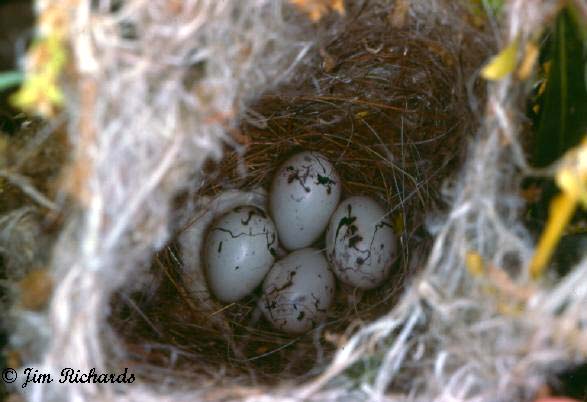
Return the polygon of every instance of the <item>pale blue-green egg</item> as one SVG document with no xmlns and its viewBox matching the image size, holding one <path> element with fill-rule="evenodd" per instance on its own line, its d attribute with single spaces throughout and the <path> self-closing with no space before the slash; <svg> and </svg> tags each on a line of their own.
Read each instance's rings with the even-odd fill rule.
<svg viewBox="0 0 587 402">
<path fill-rule="evenodd" d="M 341 191 L 341 181 L 331 162 L 322 154 L 315 152 L 301 152 L 288 159 L 277 171 L 274 177 L 270 193 L 270 211 L 273 218 L 279 235 L 281 245 L 290 251 L 300 249 L 312 245 L 324 231 L 331 215 L 340 201 Z"/>
<path fill-rule="evenodd" d="M 254 206 L 241 206 L 224 215 L 212 224 L 208 232 L 204 247 L 208 285 L 213 295 L 222 302 L 232 302 L 240 300 L 252 292 L 262 281 L 274 262 L 278 241 L 274 224 L 264 211 Z"/>
<path fill-rule="evenodd" d="M 273 265 L 263 283 L 263 294 L 261 302 L 261 308 L 266 318 L 274 328 L 287 333 L 296 334 L 305 332 L 317 326 L 325 317 L 328 309 L 333 302 L 335 290 L 335 278 L 329 268 L 328 263 L 322 251 L 312 248 L 307 248 L 295 251 Z"/>
</svg>

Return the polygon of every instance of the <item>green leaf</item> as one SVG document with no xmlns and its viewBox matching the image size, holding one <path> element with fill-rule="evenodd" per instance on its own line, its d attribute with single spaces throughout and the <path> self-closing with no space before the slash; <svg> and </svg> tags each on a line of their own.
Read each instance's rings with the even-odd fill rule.
<svg viewBox="0 0 587 402">
<path fill-rule="evenodd" d="M 20 72 L 16 71 L 6 72 L 0 73 L 0 91 L 17 85 L 21 83 L 24 78 L 24 74 Z"/>
<path fill-rule="evenodd" d="M 569 8 L 569 13 L 581 35 L 584 43 L 587 44 L 587 4 L 582 1 L 584 0 L 574 0 L 570 1 Z"/>
<path fill-rule="evenodd" d="M 536 117 L 536 137 L 534 161 L 537 166 L 547 166 L 556 160 L 572 147 L 577 145 L 587 132 L 587 89 L 585 71 L 587 63 L 587 50 L 580 30 L 571 14 L 568 8 L 562 10 L 556 21 L 554 29 L 547 41 L 543 51 L 544 61 L 550 61 L 550 67 L 547 72 L 545 90 L 537 100 L 539 111 Z"/>
</svg>

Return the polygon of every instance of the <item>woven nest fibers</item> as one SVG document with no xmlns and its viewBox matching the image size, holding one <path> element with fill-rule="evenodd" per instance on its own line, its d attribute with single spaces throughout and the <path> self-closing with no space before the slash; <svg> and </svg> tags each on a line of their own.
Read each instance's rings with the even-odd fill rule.
<svg viewBox="0 0 587 402">
<path fill-rule="evenodd" d="M 406 283 L 426 257 L 430 242 L 425 226 L 426 217 L 442 208 L 441 185 L 459 167 L 468 139 L 477 124 L 471 105 L 483 97 L 483 89 L 475 74 L 491 49 L 485 33 L 467 22 L 469 16 L 464 10 L 454 16 L 458 23 L 437 23 L 427 27 L 409 16 L 402 26 L 393 26 L 387 10 L 374 11 L 362 9 L 347 14 L 345 26 L 327 37 L 319 53 L 310 63 L 314 67 L 300 74 L 300 78 L 258 97 L 249 114 L 257 117 L 245 120 L 231 135 L 239 144 L 228 149 L 223 160 L 208 166 L 207 177 L 197 196 L 214 198 L 227 190 L 268 189 L 275 171 L 285 159 L 300 150 L 319 151 L 333 162 L 342 179 L 343 198 L 353 195 L 369 195 L 384 205 L 399 237 L 400 256 L 394 265 L 391 277 L 380 288 L 360 292 L 340 286 L 325 325 L 300 336 L 293 337 L 275 331 L 261 316 L 257 307 L 259 291 L 239 302 L 223 305 L 211 297 L 205 302 L 194 297 L 193 290 L 184 280 L 185 264 L 177 239 L 157 255 L 151 266 L 159 284 L 155 291 L 122 296 L 128 302 L 118 303 L 112 318 L 113 325 L 124 337 L 131 358 L 138 367 L 169 367 L 188 376 L 215 378 L 246 378 L 246 384 L 272 384 L 287 379 L 301 380 L 316 373 L 344 338 L 362 324 L 382 315 L 394 306 Z M 323 249 L 323 238 L 315 246 Z"/>
</svg>

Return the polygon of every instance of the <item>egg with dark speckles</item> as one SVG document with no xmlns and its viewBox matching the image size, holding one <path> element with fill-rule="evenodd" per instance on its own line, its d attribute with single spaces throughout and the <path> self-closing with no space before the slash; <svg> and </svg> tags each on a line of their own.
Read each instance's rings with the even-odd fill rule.
<svg viewBox="0 0 587 402">
<path fill-rule="evenodd" d="M 224 215 L 213 223 L 208 232 L 204 247 L 206 266 L 206 274 L 210 291 L 218 299 L 223 302 L 231 302 L 238 301 L 252 292 L 261 282 L 275 261 L 275 255 L 277 247 L 277 235 L 275 227 L 272 221 L 262 209 L 252 206 L 241 206 Z"/>
<path fill-rule="evenodd" d="M 312 245 L 324 231 L 331 215 L 340 201 L 341 189 L 340 179 L 331 162 L 320 153 L 307 151 L 296 154 L 286 161 L 278 170 L 273 180 L 270 195 L 270 212 L 275 222 L 281 245 L 289 250 L 296 250 Z"/>
<path fill-rule="evenodd" d="M 323 253 L 319 250 L 310 248 L 295 251 L 274 264 L 263 283 L 263 294 L 261 302 L 261 308 L 264 315 L 274 328 L 287 333 L 294 334 L 303 333 L 317 326 L 324 317 L 334 298 L 335 286 L 335 278 L 329 268 L 328 263 Z"/>
<path fill-rule="evenodd" d="M 396 238 L 391 225 L 385 218 L 386 214 L 384 210 L 377 202 L 370 198 L 362 196 L 355 196 L 342 201 L 332 216 L 326 234 L 326 249 L 327 257 L 337 278 L 342 282 L 357 288 L 366 289 L 371 289 L 381 285 L 389 276 L 392 264 L 396 258 Z"/>
</svg>

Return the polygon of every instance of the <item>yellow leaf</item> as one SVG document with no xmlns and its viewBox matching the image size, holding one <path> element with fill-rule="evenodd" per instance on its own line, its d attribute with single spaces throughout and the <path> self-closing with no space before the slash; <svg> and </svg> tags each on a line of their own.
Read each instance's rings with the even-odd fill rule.
<svg viewBox="0 0 587 402">
<path fill-rule="evenodd" d="M 484 273 L 485 265 L 482 256 L 478 253 L 474 251 L 468 251 L 465 257 L 465 262 L 467 269 L 469 273 L 475 276 L 480 276 Z"/>
<path fill-rule="evenodd" d="M 19 91 L 14 94 L 10 96 L 9 100 L 12 106 L 17 107 L 15 108 L 26 109 L 25 105 L 29 105 L 34 97 L 31 90 L 23 86 Z"/>
<path fill-rule="evenodd" d="M 56 108 L 64 103 L 64 98 L 58 84 L 58 80 L 67 62 L 67 53 L 64 41 L 56 35 L 49 35 L 49 36 L 37 39 L 31 47 L 27 56 L 28 70 L 25 79 L 21 88 L 11 99 L 12 104 L 24 110 L 28 110 L 43 115 L 52 115 Z"/>
<path fill-rule="evenodd" d="M 570 195 L 575 198 L 579 197 L 581 190 L 580 191 L 581 183 L 574 171 L 568 168 L 561 168 L 557 173 L 556 178 L 556 182 L 559 187 L 566 193 Z"/>
<path fill-rule="evenodd" d="M 54 85 L 48 88 L 47 87 L 47 91 L 46 95 L 48 99 L 53 105 L 58 106 L 62 106 L 64 102 L 64 98 L 62 93 L 58 87 Z"/>
<path fill-rule="evenodd" d="M 519 45 L 518 40 L 514 40 L 498 54 L 491 59 L 484 67 L 481 72 L 482 77 L 488 80 L 500 80 L 512 72 L 516 67 L 517 60 L 516 59 Z"/>
<path fill-rule="evenodd" d="M 67 55 L 63 41 L 53 35 L 47 39 L 47 44 L 46 48 L 49 56 L 49 59 L 46 66 L 47 73 L 55 75 L 59 75 L 66 63 Z"/>
<path fill-rule="evenodd" d="M 542 274 L 546 265 L 550 259 L 562 235 L 564 229 L 570 220 L 577 206 L 577 199 L 571 194 L 567 192 L 563 192 L 552 200 L 549 211 L 549 216 L 546 227 L 542 234 L 532 260 L 529 267 L 530 273 L 533 278 L 539 278 Z"/>
<path fill-rule="evenodd" d="M 60 106 L 64 103 L 64 98 L 62 93 L 54 80 L 50 77 L 46 75 L 34 75 L 26 79 L 21 89 L 10 98 L 11 103 L 20 109 L 33 111 L 45 115 L 52 115 L 56 106 Z"/>
<path fill-rule="evenodd" d="M 576 209 L 579 202 L 587 209 L 587 137 L 580 145 L 568 151 L 560 162 L 555 177 L 556 184 L 561 188 L 562 193 L 553 199 L 550 205 L 548 221 L 540 239 L 534 255 L 529 267 L 530 272 L 533 278 L 540 277 L 565 229 L 568 225 Z"/>
<path fill-rule="evenodd" d="M 579 201 L 587 208 L 587 137 L 579 146 L 568 151 L 556 174 L 555 179 L 556 183 L 563 191 L 572 196 Z"/>
</svg>

